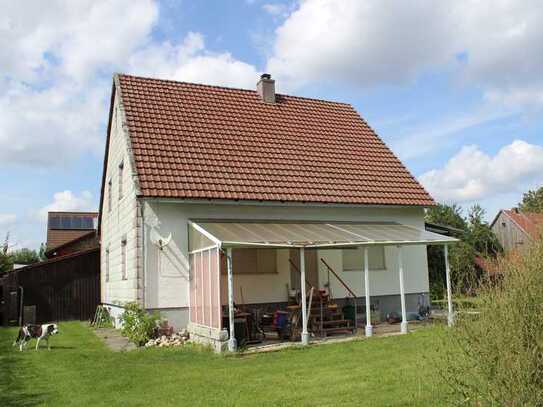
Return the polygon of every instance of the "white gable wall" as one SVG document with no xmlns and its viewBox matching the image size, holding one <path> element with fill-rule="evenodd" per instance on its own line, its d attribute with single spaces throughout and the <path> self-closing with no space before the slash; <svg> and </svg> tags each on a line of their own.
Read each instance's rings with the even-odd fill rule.
<svg viewBox="0 0 543 407">
<path fill-rule="evenodd" d="M 283 206 L 231 204 L 212 204 L 172 203 L 153 201 L 148 201 L 145 206 L 146 232 L 146 307 L 151 308 L 164 308 L 189 307 L 188 223 L 190 219 L 248 219 L 338 221 L 393 221 L 424 229 L 424 213 L 422 208 L 380 208 L 285 205 Z M 290 283 L 290 269 L 288 261 L 288 250 L 277 250 L 278 273 L 263 275 L 234 275 L 234 283 L 237 288 L 234 294 L 236 302 L 241 302 L 241 293 L 239 287 L 243 287 L 244 303 L 277 302 L 286 300 L 286 285 Z M 403 250 L 406 293 L 429 292 L 426 246 L 405 246 Z M 387 271 L 371 271 L 371 295 L 393 295 L 399 293 L 399 284 L 397 258 L 397 248 L 388 246 L 385 250 Z M 353 288 L 357 295 L 363 296 L 363 272 L 342 272 L 342 258 L 340 250 L 319 250 L 318 257 L 323 257 L 340 276 Z M 172 243 L 160 253 L 157 247 L 149 243 L 149 232 L 152 227 L 164 238 L 172 233 Z M 335 297 L 340 297 L 344 290 L 335 279 L 331 278 L 332 291 Z M 319 260 L 320 284 L 327 280 L 325 268 Z M 225 294 L 226 286 L 224 275 L 222 289 Z"/>
<path fill-rule="evenodd" d="M 131 301 L 141 301 L 142 289 L 138 291 L 138 287 L 142 288 L 141 282 L 138 284 L 138 263 L 141 259 L 141 250 L 138 250 L 138 202 L 136 198 L 136 182 L 131 159 L 129 153 L 128 137 L 122 111 L 122 107 L 116 94 L 115 99 L 111 127 L 104 192 L 101 217 L 101 272 L 102 302 L 108 304 L 125 303 Z M 126 237 L 126 280 L 122 276 L 122 255 L 121 242 Z M 119 166 L 122 162 L 124 167 L 122 172 L 123 194 L 119 200 Z M 106 252 L 109 248 L 109 281 L 106 281 Z M 108 204 L 110 191 L 108 184 L 111 179 L 111 211 Z"/>
</svg>

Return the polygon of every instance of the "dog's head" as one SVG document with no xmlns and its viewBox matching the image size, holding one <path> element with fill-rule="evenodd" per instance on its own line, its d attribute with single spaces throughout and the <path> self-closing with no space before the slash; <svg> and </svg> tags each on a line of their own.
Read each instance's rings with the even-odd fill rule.
<svg viewBox="0 0 543 407">
<path fill-rule="evenodd" d="M 49 324 L 47 327 L 47 333 L 50 335 L 54 335 L 59 333 L 58 327 L 57 324 Z"/>
</svg>

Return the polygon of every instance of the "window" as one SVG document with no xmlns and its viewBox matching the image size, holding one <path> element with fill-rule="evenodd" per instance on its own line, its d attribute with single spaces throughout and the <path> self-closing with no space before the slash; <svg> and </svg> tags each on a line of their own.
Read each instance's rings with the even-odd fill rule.
<svg viewBox="0 0 543 407">
<path fill-rule="evenodd" d="M 61 227 L 61 217 L 59 216 L 50 216 L 49 219 L 49 229 L 60 229 Z"/>
<path fill-rule="evenodd" d="M 342 249 L 343 265 L 343 271 L 364 271 L 364 247 L 359 247 L 355 249 Z M 368 253 L 369 254 L 368 265 L 370 270 L 386 270 L 384 247 L 382 246 L 368 246 Z"/>
<path fill-rule="evenodd" d="M 232 268 L 233 274 L 266 274 L 277 273 L 277 259 L 276 250 L 270 249 L 232 249 Z"/>
<path fill-rule="evenodd" d="M 122 275 L 122 279 L 125 280 L 127 279 L 127 241 L 126 237 L 122 239 L 121 244 L 121 257 L 122 267 L 121 271 Z"/>
<path fill-rule="evenodd" d="M 50 215 L 49 220 L 49 229 L 72 230 L 91 230 L 96 228 L 96 216 L 88 215 L 72 214 L 74 215 L 66 214 L 58 214 L 54 215 Z"/>
<path fill-rule="evenodd" d="M 108 184 L 108 189 L 107 193 L 108 197 L 108 212 L 111 212 L 112 208 L 112 181 L 113 180 L 109 179 Z"/>
<path fill-rule="evenodd" d="M 109 245 L 107 249 L 106 248 L 105 271 L 105 278 L 106 282 L 109 282 L 110 272 L 110 252 Z"/>
<path fill-rule="evenodd" d="M 118 171 L 119 181 L 118 179 L 119 188 L 118 192 L 119 198 L 117 199 L 121 200 L 123 197 L 123 176 L 124 164 L 122 161 L 119 165 L 119 173 Z"/>
</svg>

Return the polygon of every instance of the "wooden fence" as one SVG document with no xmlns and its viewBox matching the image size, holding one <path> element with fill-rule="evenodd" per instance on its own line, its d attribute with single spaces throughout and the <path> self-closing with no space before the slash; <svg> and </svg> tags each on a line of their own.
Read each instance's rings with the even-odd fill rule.
<svg viewBox="0 0 543 407">
<path fill-rule="evenodd" d="M 0 323 L 7 325 L 17 324 L 20 319 L 21 298 L 27 320 L 31 315 L 35 315 L 35 322 L 39 323 L 68 320 L 87 320 L 92 318 L 100 299 L 100 253 L 98 248 L 65 256 L 51 259 L 13 271 L 6 276 L 0 279 Z"/>
</svg>

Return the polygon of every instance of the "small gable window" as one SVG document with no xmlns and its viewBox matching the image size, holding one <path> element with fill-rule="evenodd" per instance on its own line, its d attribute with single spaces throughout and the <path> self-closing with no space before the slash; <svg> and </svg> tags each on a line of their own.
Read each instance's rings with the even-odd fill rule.
<svg viewBox="0 0 543 407">
<path fill-rule="evenodd" d="M 118 174 L 119 178 L 118 182 L 119 186 L 118 192 L 119 198 L 117 199 L 121 200 L 123 197 L 123 180 L 124 166 L 124 162 L 121 162 L 119 165 L 119 169 Z"/>
<path fill-rule="evenodd" d="M 122 265 L 121 271 L 122 275 L 122 279 L 125 280 L 127 279 L 127 240 L 125 236 L 121 241 L 121 267 Z"/>
<path fill-rule="evenodd" d="M 109 245 L 107 249 L 106 248 L 105 270 L 105 278 L 106 282 L 109 282 L 110 276 L 110 252 Z"/>
<path fill-rule="evenodd" d="M 108 212 L 111 212 L 112 208 L 112 181 L 113 180 L 109 179 L 108 184 L 107 196 L 108 202 Z"/>
</svg>

